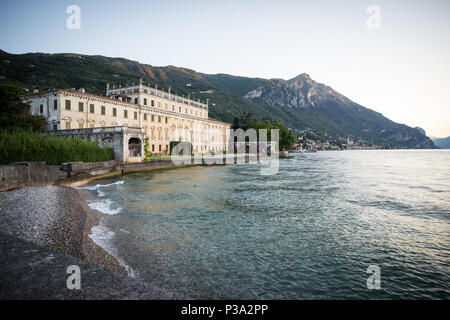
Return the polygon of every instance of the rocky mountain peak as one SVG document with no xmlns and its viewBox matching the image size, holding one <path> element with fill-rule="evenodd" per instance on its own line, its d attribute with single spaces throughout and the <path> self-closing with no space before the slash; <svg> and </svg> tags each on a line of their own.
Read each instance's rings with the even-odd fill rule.
<svg viewBox="0 0 450 320">
<path fill-rule="evenodd" d="M 343 101 L 347 102 L 348 99 L 338 93 L 331 88 L 315 81 L 307 73 L 303 73 L 289 80 L 272 79 L 268 85 L 260 87 L 247 93 L 243 98 L 251 99 L 255 99 L 259 98 L 268 103 L 274 105 L 291 107 L 292 108 L 315 107 L 326 101 Z"/>
<path fill-rule="evenodd" d="M 299 82 L 305 81 L 307 82 L 311 82 L 313 81 L 309 74 L 305 73 L 303 73 L 287 81 L 288 83 Z"/>
</svg>

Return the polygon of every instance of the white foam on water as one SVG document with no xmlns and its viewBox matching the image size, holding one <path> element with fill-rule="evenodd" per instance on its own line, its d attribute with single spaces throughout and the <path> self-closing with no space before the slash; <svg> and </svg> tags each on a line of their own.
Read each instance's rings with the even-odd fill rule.
<svg viewBox="0 0 450 320">
<path fill-rule="evenodd" d="M 112 244 L 112 240 L 115 235 L 115 233 L 105 226 L 100 221 L 99 225 L 92 228 L 89 236 L 93 241 L 96 244 L 102 248 L 117 260 L 122 267 L 124 267 L 127 273 L 130 277 L 136 278 L 136 273 L 131 267 L 126 264 L 124 260 L 120 258 L 117 250 Z"/>
<path fill-rule="evenodd" d="M 119 207 L 114 208 L 114 203 L 112 200 L 108 199 L 101 199 L 103 200 L 95 201 L 90 201 L 88 202 L 88 206 L 92 209 L 104 214 L 113 215 L 114 215 L 118 214 L 121 210 L 121 208 Z"/>
<path fill-rule="evenodd" d="M 129 276 L 134 278 L 136 277 L 136 273 L 131 267 L 126 264 L 124 260 L 120 258 L 117 249 L 113 245 L 113 237 L 115 236 L 115 232 L 114 232 L 102 224 L 102 220 L 100 220 L 100 224 L 92 228 L 89 236 L 93 241 L 96 244 L 102 248 L 117 260 L 120 265 L 124 268 Z M 103 214 L 110 215 L 115 215 L 119 213 L 122 208 L 115 205 L 115 203 L 110 199 L 105 198 L 105 193 L 100 190 L 103 188 L 110 187 L 116 185 L 120 185 L 124 184 L 124 181 L 118 181 L 113 183 L 100 185 L 78 187 L 75 189 L 82 189 L 86 190 L 97 191 L 98 197 L 101 199 L 92 200 L 87 203 L 90 208 Z"/>
<path fill-rule="evenodd" d="M 78 187 L 75 189 L 81 189 L 86 190 L 97 191 L 99 197 L 104 197 L 105 195 L 106 194 L 99 189 L 103 188 L 108 187 L 116 185 L 120 185 L 124 184 L 124 181 L 121 180 L 110 184 L 103 184 L 105 185 L 98 184 L 94 186 L 90 186 Z"/>
</svg>

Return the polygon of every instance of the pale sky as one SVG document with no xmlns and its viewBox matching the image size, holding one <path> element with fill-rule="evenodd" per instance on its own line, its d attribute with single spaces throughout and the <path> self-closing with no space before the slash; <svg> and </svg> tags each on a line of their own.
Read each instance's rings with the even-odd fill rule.
<svg viewBox="0 0 450 320">
<path fill-rule="evenodd" d="M 289 79 L 303 72 L 310 74 L 314 80 L 327 84 L 354 101 L 383 114 L 394 121 L 424 128 L 430 137 L 450 137 L 450 1 L 403 0 L 389 1 L 342 0 L 288 1 L 226 0 L 154 1 L 132 0 L 128 1 L 42 0 L 38 1 L 2 0 L 0 4 L 0 49 L 11 53 L 42 52 L 56 53 L 67 52 L 122 57 L 157 66 L 173 65 L 190 68 L 203 73 L 224 73 L 252 77 Z M 66 26 L 67 15 L 66 10 L 69 5 L 78 5 L 81 10 L 81 30 L 69 30 Z M 377 5 L 381 11 L 380 30 L 370 30 L 365 23 L 369 16 L 366 11 L 370 5 Z"/>
</svg>

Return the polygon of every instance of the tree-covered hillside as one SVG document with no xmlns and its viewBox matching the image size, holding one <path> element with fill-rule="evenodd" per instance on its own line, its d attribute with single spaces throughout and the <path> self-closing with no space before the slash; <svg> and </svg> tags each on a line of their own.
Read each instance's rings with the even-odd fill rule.
<svg viewBox="0 0 450 320">
<path fill-rule="evenodd" d="M 18 55 L 10 54 L 0 50 L 0 83 L 10 83 L 29 89 L 38 86 L 43 90 L 57 88 L 83 88 L 92 93 L 104 93 L 108 82 L 111 86 L 137 83 L 141 77 L 145 83 L 167 90 L 170 85 L 172 92 L 204 101 L 209 98 L 210 104 L 210 116 L 219 120 L 231 122 L 234 117 L 239 115 L 244 111 L 255 112 L 260 120 L 268 119 L 282 121 L 282 117 L 238 95 L 232 94 L 227 89 L 241 93 L 248 89 L 253 87 L 252 81 L 244 85 L 247 78 L 242 78 L 223 75 L 212 76 L 199 73 L 192 70 L 170 66 L 166 67 L 156 67 L 121 58 L 109 58 L 101 56 L 89 56 L 77 54 L 52 54 L 38 53 Z M 254 79 L 254 83 L 259 85 L 266 80 Z"/>
<path fill-rule="evenodd" d="M 250 78 L 221 74 L 210 75 L 197 72 L 193 70 L 173 66 L 157 67 L 122 58 L 113 58 L 101 56 L 90 56 L 72 53 L 60 54 L 31 53 L 18 55 L 0 51 L 0 83 L 14 84 L 27 89 L 37 86 L 42 90 L 56 88 L 85 88 L 88 92 L 100 94 L 104 93 L 107 83 L 114 86 L 137 83 L 141 77 L 146 84 L 167 90 L 170 86 L 172 92 L 203 101 L 209 100 L 209 113 L 210 117 L 231 123 L 235 117 L 239 117 L 248 112 L 255 114 L 258 121 L 268 120 L 274 123 L 284 123 L 298 135 L 307 135 L 315 139 L 339 144 L 345 142 L 349 136 L 352 140 L 382 147 L 413 148 L 427 148 L 434 147 L 432 141 L 416 129 L 393 122 L 378 113 L 357 104 L 324 85 L 317 83 L 304 74 L 290 80 Z"/>
</svg>

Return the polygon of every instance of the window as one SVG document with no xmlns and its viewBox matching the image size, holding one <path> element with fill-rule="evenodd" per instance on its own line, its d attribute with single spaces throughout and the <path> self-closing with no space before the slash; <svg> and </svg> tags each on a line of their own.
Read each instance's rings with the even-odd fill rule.
<svg viewBox="0 0 450 320">
<path fill-rule="evenodd" d="M 134 119 L 137 119 L 137 112 L 134 112 Z"/>
<path fill-rule="evenodd" d="M 147 115 L 148 114 L 144 113 L 144 121 L 147 121 Z"/>
<path fill-rule="evenodd" d="M 83 122 L 80 121 L 79 124 L 79 129 L 82 129 L 83 127 Z"/>
<path fill-rule="evenodd" d="M 83 102 L 79 102 L 79 112 L 83 112 L 84 111 L 84 107 Z"/>
<path fill-rule="evenodd" d="M 128 118 L 128 114 L 127 110 L 124 110 L 124 118 Z"/>
<path fill-rule="evenodd" d="M 161 120 L 161 116 L 158 116 L 158 121 L 160 124 Z"/>
<path fill-rule="evenodd" d="M 179 107 L 179 111 L 181 114 L 181 109 L 183 108 Z"/>
<path fill-rule="evenodd" d="M 53 130 L 56 130 L 54 131 L 58 130 L 58 128 L 57 124 L 53 124 Z"/>
<path fill-rule="evenodd" d="M 90 104 L 90 113 L 96 113 L 94 112 L 95 110 L 94 104 Z"/>
<path fill-rule="evenodd" d="M 168 117 L 165 117 L 165 122 L 167 125 L 168 121 Z"/>
<path fill-rule="evenodd" d="M 39 110 L 41 111 L 39 111 L 42 115 L 44 112 L 43 103 L 42 105 L 41 103 L 40 108 Z"/>
<path fill-rule="evenodd" d="M 147 105 L 147 100 L 148 99 L 144 98 L 144 105 Z"/>
<path fill-rule="evenodd" d="M 156 151 L 155 150 L 155 146 L 156 145 L 152 144 L 152 152 Z"/>
<path fill-rule="evenodd" d="M 159 145 L 159 151 L 162 151 L 161 145 Z"/>
<path fill-rule="evenodd" d="M 175 107 L 176 106 L 172 105 L 172 111 L 176 110 L 175 109 Z"/>
<path fill-rule="evenodd" d="M 113 108 L 113 116 L 116 117 L 117 115 L 117 108 Z"/>
<path fill-rule="evenodd" d="M 151 117 L 151 121 L 154 122 L 154 115 L 152 113 Z"/>
<path fill-rule="evenodd" d="M 55 98 L 54 103 L 54 110 L 57 110 L 57 101 Z"/>
<path fill-rule="evenodd" d="M 154 100 L 151 100 L 151 106 L 154 107 Z"/>
<path fill-rule="evenodd" d="M 106 110 L 105 106 L 101 106 L 101 114 L 104 115 L 106 114 Z"/>
<path fill-rule="evenodd" d="M 69 100 L 65 100 L 65 109 L 67 110 L 71 110 L 71 101 Z"/>
<path fill-rule="evenodd" d="M 185 109 L 185 113 L 188 114 L 188 111 L 186 107 Z"/>
<path fill-rule="evenodd" d="M 138 104 L 138 98 L 135 98 L 134 101 L 135 104 Z"/>
<path fill-rule="evenodd" d="M 67 121 L 66 122 L 66 129 L 71 129 L 71 122 Z"/>
</svg>

